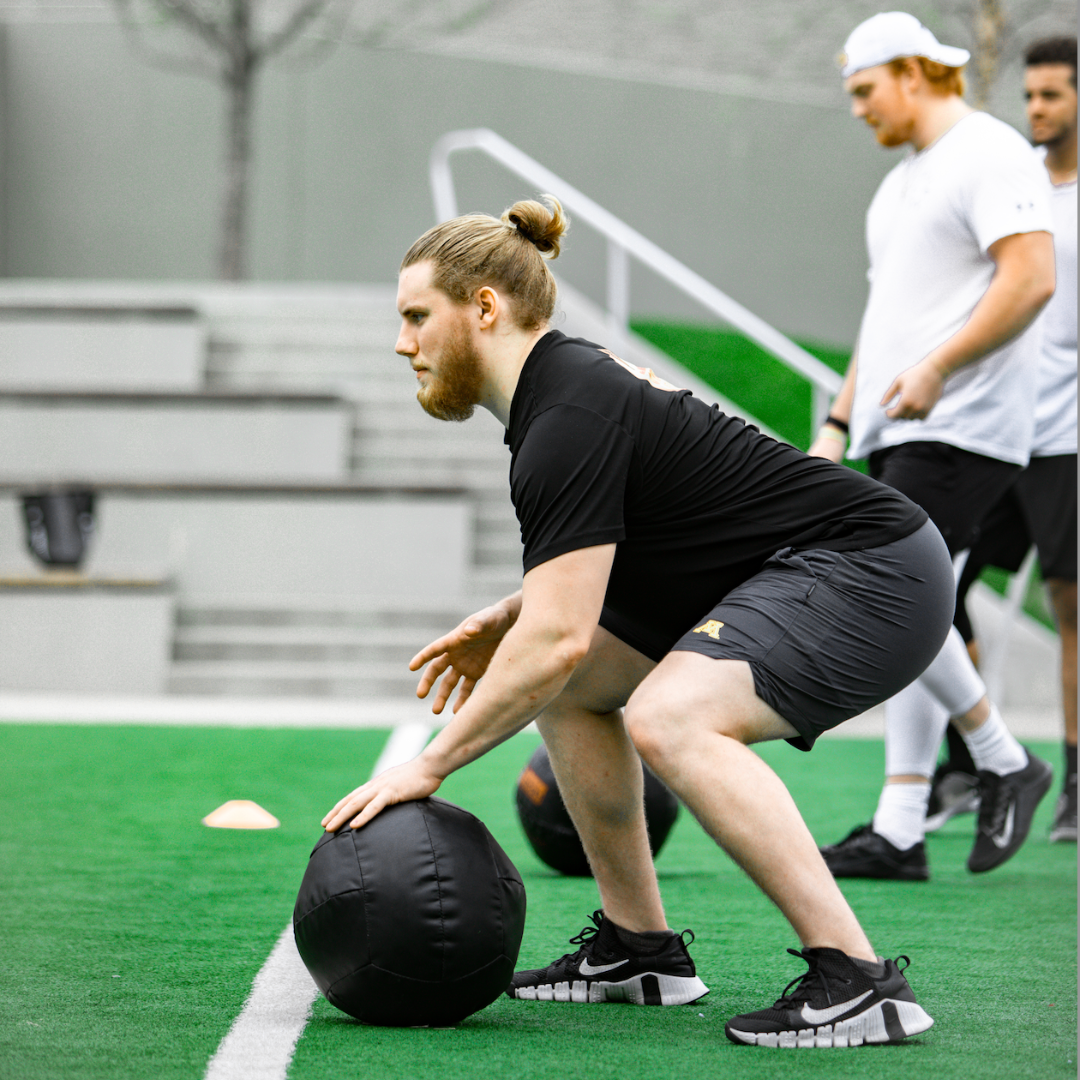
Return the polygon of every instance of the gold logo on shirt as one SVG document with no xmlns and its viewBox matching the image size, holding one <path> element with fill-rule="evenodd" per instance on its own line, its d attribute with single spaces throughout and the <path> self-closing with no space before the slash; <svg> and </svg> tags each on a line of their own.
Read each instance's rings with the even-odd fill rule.
<svg viewBox="0 0 1080 1080">
<path fill-rule="evenodd" d="M 646 368 L 630 364 L 604 347 L 600 351 L 605 353 L 626 370 L 637 378 L 647 382 L 655 388 L 671 392 L 677 392 L 680 388 L 658 376 L 651 368 Z"/>
<path fill-rule="evenodd" d="M 723 621 L 709 620 L 706 623 L 693 630 L 694 633 L 705 633 L 715 640 L 719 640 L 719 630 L 725 625 Z"/>
</svg>

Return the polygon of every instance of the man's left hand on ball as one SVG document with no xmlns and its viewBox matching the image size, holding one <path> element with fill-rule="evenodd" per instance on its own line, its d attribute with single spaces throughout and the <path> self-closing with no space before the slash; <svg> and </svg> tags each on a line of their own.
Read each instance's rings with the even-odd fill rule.
<svg viewBox="0 0 1080 1080">
<path fill-rule="evenodd" d="M 347 822 L 355 829 L 366 824 L 386 807 L 397 803 L 424 798 L 434 793 L 443 781 L 423 763 L 422 756 L 381 773 L 340 800 L 321 822 L 327 832 L 334 832 Z"/>
</svg>

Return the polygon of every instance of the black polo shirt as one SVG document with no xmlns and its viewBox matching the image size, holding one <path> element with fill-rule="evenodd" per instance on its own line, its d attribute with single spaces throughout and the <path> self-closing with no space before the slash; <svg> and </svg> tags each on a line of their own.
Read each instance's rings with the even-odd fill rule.
<svg viewBox="0 0 1080 1080">
<path fill-rule="evenodd" d="M 597 345 L 552 330 L 537 343 L 524 364 L 512 402 L 506 441 L 511 451 L 510 485 L 524 546 L 524 572 L 569 551 L 615 542 L 617 547 L 604 605 L 635 627 L 638 646 L 658 660 L 687 629 L 734 587 L 754 575 L 768 558 L 784 547 L 850 550 L 878 547 L 913 533 L 928 520 L 925 512 L 903 495 L 851 469 L 806 454 L 760 433 L 756 428 L 617 359 Z"/>
</svg>

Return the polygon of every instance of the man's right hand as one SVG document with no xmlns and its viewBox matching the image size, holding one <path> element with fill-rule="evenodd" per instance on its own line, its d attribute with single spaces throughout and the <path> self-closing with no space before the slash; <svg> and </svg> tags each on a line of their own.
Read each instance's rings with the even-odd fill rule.
<svg viewBox="0 0 1080 1080">
<path fill-rule="evenodd" d="M 441 714 L 456 685 L 460 685 L 452 710 L 457 712 L 469 697 L 478 680 L 482 677 L 503 638 L 513 625 L 520 610 L 520 593 L 471 615 L 449 633 L 426 646 L 409 663 L 410 670 L 415 671 L 427 665 L 417 687 L 417 696 L 424 699 L 438 680 L 442 677 L 432 705 L 433 714 Z"/>
</svg>

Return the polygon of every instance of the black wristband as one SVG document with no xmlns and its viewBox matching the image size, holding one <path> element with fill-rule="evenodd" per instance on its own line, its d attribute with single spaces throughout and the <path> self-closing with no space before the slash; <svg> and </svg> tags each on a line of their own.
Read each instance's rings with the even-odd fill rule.
<svg viewBox="0 0 1080 1080">
<path fill-rule="evenodd" d="M 829 415 L 824 423 L 830 424 L 845 434 L 849 434 L 849 426 L 848 422 L 839 419 L 831 415 Z"/>
</svg>

